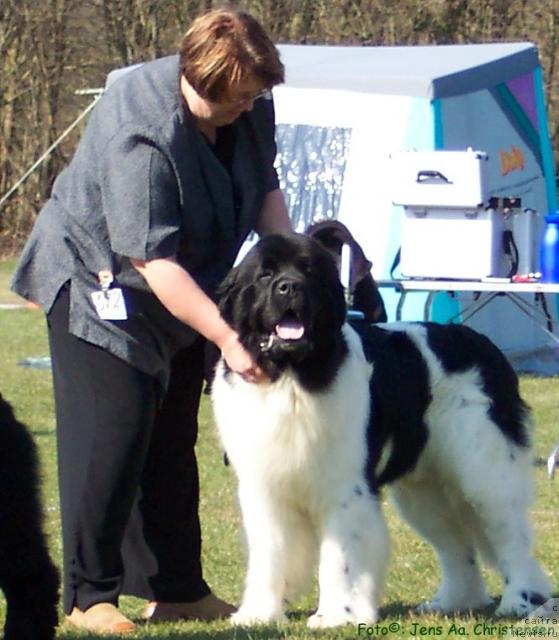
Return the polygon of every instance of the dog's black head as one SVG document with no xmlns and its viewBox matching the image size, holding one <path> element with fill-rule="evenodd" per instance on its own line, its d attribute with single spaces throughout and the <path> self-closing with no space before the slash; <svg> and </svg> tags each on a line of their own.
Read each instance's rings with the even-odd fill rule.
<svg viewBox="0 0 559 640">
<path fill-rule="evenodd" d="M 315 240 L 307 236 L 296 234 L 266 235 L 229 274 L 221 286 L 219 307 L 223 317 L 238 333 L 243 344 L 263 369 L 274 379 L 289 365 L 300 372 L 332 358 L 341 348 L 342 341 L 340 330 L 345 320 L 345 300 L 336 265 L 331 255 Z"/>
</svg>

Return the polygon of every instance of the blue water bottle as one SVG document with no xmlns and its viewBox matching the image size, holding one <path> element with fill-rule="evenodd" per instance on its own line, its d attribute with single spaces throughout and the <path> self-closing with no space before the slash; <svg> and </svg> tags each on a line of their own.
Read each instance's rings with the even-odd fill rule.
<svg viewBox="0 0 559 640">
<path fill-rule="evenodd" d="M 555 283 L 559 283 L 559 212 L 554 212 L 556 213 L 545 216 L 546 225 L 544 231 L 541 242 L 540 251 L 540 264 L 541 278 L 542 282 Z"/>
</svg>

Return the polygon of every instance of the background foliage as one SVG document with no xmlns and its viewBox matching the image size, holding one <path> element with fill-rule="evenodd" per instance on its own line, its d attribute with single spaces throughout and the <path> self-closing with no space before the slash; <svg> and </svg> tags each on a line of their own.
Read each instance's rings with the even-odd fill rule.
<svg viewBox="0 0 559 640">
<path fill-rule="evenodd" d="M 103 86 L 107 72 L 113 68 L 158 57 L 175 51 L 183 33 L 193 16 L 206 9 L 224 3 L 210 0 L 92 0 L 86 3 L 75 0 L 0 0 L 0 198 L 86 107 L 90 97 L 75 94 L 75 90 Z M 559 0 L 237 0 L 231 3 L 251 12 L 263 23 L 277 42 L 386 45 L 468 43 L 527 40 L 537 43 L 544 70 L 551 129 L 555 151 L 559 156 Z M 80 132 L 76 130 L 0 209 L 0 254 L 17 250 L 25 239 L 40 207 L 48 195 L 54 179 L 72 154 Z"/>
</svg>

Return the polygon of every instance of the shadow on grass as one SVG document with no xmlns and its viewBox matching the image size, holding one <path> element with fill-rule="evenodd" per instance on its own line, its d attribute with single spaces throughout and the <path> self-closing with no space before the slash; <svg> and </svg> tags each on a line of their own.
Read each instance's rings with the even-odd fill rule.
<svg viewBox="0 0 559 640">
<path fill-rule="evenodd" d="M 167 625 L 143 625 L 139 624 L 137 630 L 124 636 L 115 634 L 92 635 L 82 631 L 77 631 L 66 628 L 62 628 L 57 634 L 57 640 L 97 640 L 101 637 L 105 640 L 121 640 L 126 637 L 132 640 L 250 640 L 291 640 L 301 636 L 287 625 L 281 627 L 269 626 L 249 628 L 237 628 L 229 627 L 218 629 L 211 625 L 204 628 L 197 627 L 193 630 L 190 625 L 184 623 L 184 628 L 180 628 L 176 625 L 172 629 Z"/>
<path fill-rule="evenodd" d="M 500 596 L 493 598 L 493 602 L 489 605 L 481 609 L 460 611 L 450 614 L 444 614 L 437 612 L 422 611 L 420 608 L 422 603 L 413 603 L 395 601 L 388 605 L 381 608 L 380 615 L 380 619 L 398 619 L 405 618 L 409 620 L 418 618 L 437 619 L 441 619 L 447 621 L 455 619 L 470 621 L 480 621 L 497 622 L 505 620 L 509 622 L 514 620 L 504 619 L 495 615 L 496 608 L 499 606 Z"/>
</svg>

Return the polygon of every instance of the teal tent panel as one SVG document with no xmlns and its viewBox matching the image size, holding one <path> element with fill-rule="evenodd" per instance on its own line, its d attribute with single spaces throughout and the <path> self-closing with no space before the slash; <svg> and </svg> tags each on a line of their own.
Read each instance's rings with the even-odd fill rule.
<svg viewBox="0 0 559 640">
<path fill-rule="evenodd" d="M 543 74 L 540 66 L 534 72 L 534 81 L 537 115 L 540 134 L 541 153 L 547 192 L 548 207 L 548 211 L 556 211 L 558 206 L 557 199 L 557 190 L 555 180 L 555 170 L 553 152 L 549 133 L 543 83 Z"/>
<path fill-rule="evenodd" d="M 461 305 L 457 297 L 452 296 L 445 292 L 440 292 L 435 295 L 431 306 L 430 319 L 435 322 L 443 323 L 447 323 L 451 321 L 454 323 L 461 323 Z"/>
</svg>

